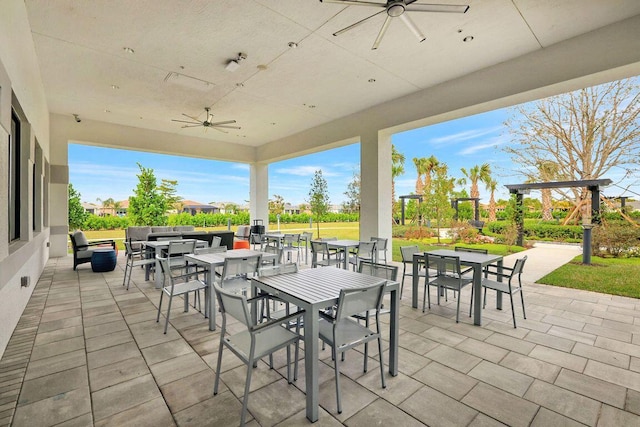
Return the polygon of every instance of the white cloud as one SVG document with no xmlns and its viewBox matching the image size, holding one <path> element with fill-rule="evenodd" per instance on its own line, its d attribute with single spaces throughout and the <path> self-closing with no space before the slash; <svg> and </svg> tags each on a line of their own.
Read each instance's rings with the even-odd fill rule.
<svg viewBox="0 0 640 427">
<path fill-rule="evenodd" d="M 458 152 L 458 154 L 463 155 L 469 155 L 488 148 L 494 148 L 504 144 L 508 142 L 508 138 L 504 137 L 496 137 L 489 139 L 483 143 L 476 143 Z"/>
<path fill-rule="evenodd" d="M 286 175 L 303 176 L 313 176 L 317 170 L 321 170 L 324 177 L 330 177 L 339 176 L 342 174 L 328 170 L 326 167 L 309 165 L 305 166 L 301 165 L 287 168 L 281 168 L 275 169 L 275 173 Z"/>
<path fill-rule="evenodd" d="M 496 132 L 501 130 L 504 128 L 501 126 L 496 126 L 488 128 L 473 129 L 449 135 L 441 137 L 431 139 L 430 142 L 437 145 L 448 144 L 453 144 L 482 137 Z"/>
</svg>

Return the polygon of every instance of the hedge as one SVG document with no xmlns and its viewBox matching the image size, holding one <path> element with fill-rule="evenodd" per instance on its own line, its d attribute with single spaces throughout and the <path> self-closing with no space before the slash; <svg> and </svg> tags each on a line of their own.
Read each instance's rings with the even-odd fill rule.
<svg viewBox="0 0 640 427">
<path fill-rule="evenodd" d="M 575 240 L 582 240 L 583 228 L 578 225 L 570 225 L 566 226 L 560 225 L 554 222 L 541 222 L 525 221 L 524 228 L 524 237 L 531 240 L 554 240 L 558 241 Z M 489 234 L 493 234 L 502 235 L 509 226 L 509 222 L 503 221 L 485 223 L 484 230 Z"/>
</svg>

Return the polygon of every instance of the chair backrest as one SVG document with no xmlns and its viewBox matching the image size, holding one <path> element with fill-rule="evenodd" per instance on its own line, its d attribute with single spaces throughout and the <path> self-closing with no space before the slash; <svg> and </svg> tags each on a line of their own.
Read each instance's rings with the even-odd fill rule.
<svg viewBox="0 0 640 427">
<path fill-rule="evenodd" d="M 266 277 L 281 274 L 293 273 L 298 272 L 298 265 L 295 263 L 289 263 L 285 264 L 281 264 L 273 266 L 263 267 L 259 268 L 259 276 Z"/>
<path fill-rule="evenodd" d="M 134 254 L 131 246 L 131 242 L 126 240 L 124 242 L 125 249 L 125 253 L 127 257 L 132 257 Z"/>
<path fill-rule="evenodd" d="M 182 256 L 186 254 L 193 254 L 195 251 L 196 243 L 196 239 L 190 239 L 186 240 L 170 240 L 167 252 L 168 256 L 171 257 Z"/>
<path fill-rule="evenodd" d="M 444 265 L 441 261 L 441 257 L 438 255 L 427 254 L 424 258 L 424 264 L 426 269 L 431 270 L 436 270 L 440 274 L 444 274 Z"/>
<path fill-rule="evenodd" d="M 396 266 L 371 262 L 372 261 L 361 260 L 359 267 L 359 272 L 365 274 L 377 277 L 386 279 L 392 281 L 397 281 L 398 267 Z"/>
<path fill-rule="evenodd" d="M 304 235 L 308 243 L 313 237 L 313 232 L 303 232 L 302 235 Z"/>
<path fill-rule="evenodd" d="M 437 270 L 439 275 L 443 274 L 449 277 L 457 278 L 461 278 L 460 258 L 456 256 L 439 256 L 439 260 L 437 260 L 438 266 Z"/>
<path fill-rule="evenodd" d="M 276 255 L 276 263 L 280 263 L 282 258 L 282 255 L 283 251 L 281 247 L 273 245 L 268 245 L 263 246 L 262 252 L 263 252 Z M 267 261 L 266 259 L 265 262 Z"/>
<path fill-rule="evenodd" d="M 159 256 L 156 256 L 156 259 L 159 263 L 161 269 L 161 273 L 164 278 L 163 284 L 166 289 L 168 283 L 171 288 L 171 292 L 173 293 L 174 279 L 171 274 L 171 270 L 168 258 Z"/>
<path fill-rule="evenodd" d="M 368 258 L 373 259 L 376 249 L 377 242 L 375 241 L 360 241 L 357 252 L 358 257 Z"/>
<path fill-rule="evenodd" d="M 81 250 L 85 250 L 88 246 L 88 241 L 84 233 L 83 232 L 78 230 L 71 234 L 70 235 L 71 240 L 74 247 L 74 251 Z"/>
<path fill-rule="evenodd" d="M 523 268 L 527 259 L 527 256 L 522 257 L 524 258 L 517 259 L 512 272 L 511 277 L 522 274 Z"/>
<path fill-rule="evenodd" d="M 457 246 L 453 248 L 455 249 L 454 250 L 458 252 L 464 252 L 477 253 L 488 254 L 488 250 L 487 249 L 475 248 L 461 247 Z"/>
<path fill-rule="evenodd" d="M 360 288 L 349 288 L 341 290 L 335 319 L 338 323 L 343 319 L 365 312 L 374 310 L 379 311 L 381 305 L 384 292 L 385 281 L 382 281 L 378 284 Z"/>
<path fill-rule="evenodd" d="M 258 270 L 261 262 L 261 254 L 244 257 L 226 257 L 223 268 L 222 277 L 222 281 L 238 277 L 247 277 L 250 275 L 254 275 L 258 274 Z"/>
<path fill-rule="evenodd" d="M 203 254 L 218 253 L 222 253 L 227 252 L 227 247 L 225 246 L 216 246 L 218 247 L 197 248 L 195 250 L 195 254 Z"/>
<path fill-rule="evenodd" d="M 400 247 L 401 257 L 402 255 L 402 261 L 405 263 L 409 262 L 413 262 L 413 254 L 419 252 L 419 248 L 416 244 L 411 246 L 404 246 Z"/>
<path fill-rule="evenodd" d="M 247 299 L 244 295 L 229 292 L 222 288 L 214 284 L 214 286 L 223 320 L 226 324 L 226 315 L 229 315 L 243 324 L 249 329 L 253 326 L 248 306 Z"/>
<path fill-rule="evenodd" d="M 290 234 L 288 233 L 283 235 L 283 242 L 284 246 L 289 247 L 298 246 L 300 241 L 300 234 Z"/>
<path fill-rule="evenodd" d="M 220 246 L 222 239 L 220 236 L 213 236 L 211 240 L 211 244 L 210 247 L 212 248 L 216 248 L 220 247 Z M 226 246 L 225 249 L 226 251 Z"/>
<path fill-rule="evenodd" d="M 376 241 L 377 243 L 377 247 L 378 251 L 382 251 L 387 249 L 388 240 L 387 238 L 375 237 L 371 237 L 371 241 Z"/>
</svg>

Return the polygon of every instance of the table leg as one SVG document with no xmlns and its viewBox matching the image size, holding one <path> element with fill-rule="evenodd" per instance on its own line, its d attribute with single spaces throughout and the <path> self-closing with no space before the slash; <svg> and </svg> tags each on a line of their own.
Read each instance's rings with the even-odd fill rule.
<svg viewBox="0 0 640 427">
<path fill-rule="evenodd" d="M 210 265 L 207 276 L 208 294 L 208 301 L 207 299 L 209 318 L 209 331 L 216 331 L 216 324 L 215 320 L 216 316 L 216 295 L 213 284 L 214 279 L 215 275 L 215 270 Z"/>
<path fill-rule="evenodd" d="M 474 273 L 473 274 L 473 285 L 472 283 L 474 294 L 473 302 L 474 310 L 474 325 L 481 326 L 482 322 L 481 316 L 482 312 L 482 265 L 478 264 L 473 266 Z M 457 296 L 460 298 L 460 295 Z"/>
<path fill-rule="evenodd" d="M 412 307 L 417 309 L 418 305 L 418 299 L 419 277 L 419 261 L 420 255 L 414 253 L 413 257 L 412 274 Z"/>
<path fill-rule="evenodd" d="M 157 289 L 161 289 L 163 284 L 163 274 L 158 274 L 162 272 L 159 261 L 158 261 L 156 257 L 155 268 L 155 272 L 154 276 L 155 280 L 155 288 Z"/>
<path fill-rule="evenodd" d="M 390 336 L 389 359 L 389 373 L 394 376 L 398 376 L 398 354 L 399 332 L 399 312 L 400 308 L 399 299 L 399 286 L 398 289 L 391 291 L 390 326 Z"/>
<path fill-rule="evenodd" d="M 503 293 L 501 292 L 497 292 L 496 295 L 496 306 L 498 310 L 502 310 L 502 301 Z M 504 260 L 500 259 L 497 264 L 498 266 L 498 273 L 502 273 L 504 269 L 500 268 L 503 266 L 503 261 Z M 502 276 L 498 274 L 497 279 L 498 282 L 502 282 Z"/>
<path fill-rule="evenodd" d="M 315 422 L 318 420 L 319 404 L 319 383 L 318 379 L 319 373 L 318 363 L 319 353 L 318 342 L 319 338 L 318 329 L 319 315 L 317 309 L 308 308 L 304 314 L 304 321 L 305 329 L 304 333 L 305 353 L 305 369 L 306 391 L 306 415 L 310 422 Z"/>
</svg>

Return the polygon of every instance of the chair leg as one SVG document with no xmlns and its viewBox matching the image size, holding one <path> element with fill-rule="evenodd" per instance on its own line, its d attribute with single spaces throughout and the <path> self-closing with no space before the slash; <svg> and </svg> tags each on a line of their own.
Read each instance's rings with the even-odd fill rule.
<svg viewBox="0 0 640 427">
<path fill-rule="evenodd" d="M 368 361 L 368 342 L 364 344 L 365 348 L 364 349 L 364 368 L 363 372 L 367 373 Z M 366 313 L 365 326 L 368 330 L 369 326 L 369 313 L 368 311 Z"/>
<path fill-rule="evenodd" d="M 459 323 L 459 318 L 460 302 L 460 298 L 457 298 L 457 306 L 456 319 L 456 323 Z"/>
<path fill-rule="evenodd" d="M 219 381 L 221 368 L 222 356 L 223 349 L 224 345 L 223 343 L 224 329 L 221 333 L 221 336 L 219 348 L 217 361 L 216 374 L 214 385 L 214 395 L 217 395 L 218 391 Z"/>
<path fill-rule="evenodd" d="M 167 332 L 170 313 L 172 302 L 172 295 L 169 295 L 169 299 L 167 312 L 165 326 L 164 330 L 164 334 L 168 333 Z M 187 295 L 186 293 L 185 295 Z"/>
<path fill-rule="evenodd" d="M 472 283 L 471 288 L 471 298 L 470 302 L 469 317 L 471 317 L 472 316 L 473 302 L 474 288 Z"/>
<path fill-rule="evenodd" d="M 509 294 L 511 306 L 513 322 L 514 322 L 514 328 L 516 328 L 515 308 L 514 306 L 513 299 L 513 294 L 510 292 Z"/>
<path fill-rule="evenodd" d="M 162 303 L 164 292 L 164 290 L 162 290 L 161 293 L 160 301 L 159 303 L 157 317 L 156 322 L 159 322 L 159 318 L 160 316 Z"/>
<path fill-rule="evenodd" d="M 522 288 L 520 288 L 520 293 L 522 305 L 523 313 L 523 318 L 526 319 L 525 307 L 523 293 Z"/>
<path fill-rule="evenodd" d="M 287 359 L 287 380 L 288 384 L 292 384 L 291 375 L 291 356 L 290 345 L 287 345 L 286 349 Z"/>
<path fill-rule="evenodd" d="M 243 426 L 245 425 L 246 415 L 248 404 L 249 393 L 251 380 L 253 367 L 253 353 L 252 351 L 249 358 L 249 362 L 247 366 L 247 373 L 245 387 L 243 402 L 241 417 L 241 421 L 240 425 Z"/>
<path fill-rule="evenodd" d="M 341 402 L 340 385 L 340 380 L 339 361 L 337 355 L 334 362 L 335 364 L 335 381 L 336 389 L 337 407 L 337 411 L 340 415 L 342 412 Z"/>
<path fill-rule="evenodd" d="M 382 342 L 381 337 L 378 337 L 377 342 L 378 340 L 379 358 L 381 375 L 382 389 L 386 388 L 384 369 L 383 357 Z"/>
<path fill-rule="evenodd" d="M 486 302 L 487 288 L 484 288 L 483 305 L 483 309 L 486 308 Z"/>
</svg>

